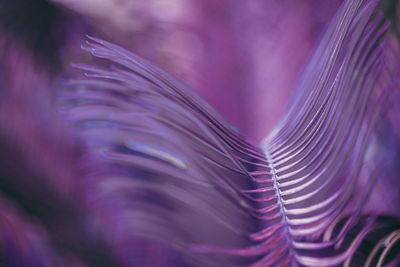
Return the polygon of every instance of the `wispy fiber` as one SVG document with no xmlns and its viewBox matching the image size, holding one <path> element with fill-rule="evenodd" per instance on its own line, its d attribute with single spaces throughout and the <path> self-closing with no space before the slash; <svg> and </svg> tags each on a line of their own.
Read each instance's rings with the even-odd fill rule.
<svg viewBox="0 0 400 267">
<path fill-rule="evenodd" d="M 111 208 L 114 215 L 119 206 L 117 224 L 133 236 L 123 237 L 125 243 L 140 236 L 155 240 L 178 252 L 181 261 L 187 264 L 214 266 L 242 264 L 256 266 L 289 265 L 294 262 L 308 266 L 323 266 L 351 263 L 364 242 L 385 220 L 375 216 L 362 216 L 362 210 L 376 179 L 381 178 L 384 159 L 366 161 L 366 154 L 371 145 L 370 141 L 383 114 L 387 95 L 387 86 L 380 87 L 385 66 L 386 44 L 384 38 L 388 25 L 376 9 L 379 1 L 346 1 L 336 15 L 309 64 L 282 122 L 262 144 L 262 151 L 247 142 L 185 85 L 160 69 L 120 47 L 92 37 L 84 48 L 97 57 L 107 59 L 119 65 L 106 69 L 82 65 L 75 66 L 87 72 L 87 79 L 72 82 L 75 89 L 66 93 L 63 99 L 71 104 L 64 110 L 86 142 L 89 160 L 94 169 L 90 179 L 93 184 L 106 184 L 101 191 L 103 201 L 116 201 L 120 204 Z M 394 229 L 398 229 L 398 223 L 390 222 L 380 233 L 389 237 Z M 358 188 L 360 179 L 366 180 L 362 189 Z M 218 239 L 212 234 L 215 230 L 219 233 Z M 193 228 L 194 221 L 202 223 Z M 361 174 L 368 167 L 370 173 Z M 140 262 L 139 256 L 132 261 Z"/>
<path fill-rule="evenodd" d="M 385 17 L 378 9 L 380 0 L 346 0 L 342 5 L 323 36 L 300 80 L 283 118 L 259 146 L 250 142 L 186 84 L 152 63 L 115 44 L 90 36 L 81 48 L 98 59 L 98 66 L 78 63 L 72 65 L 86 75 L 69 80 L 61 92 L 55 105 L 58 114 L 47 115 L 35 109 L 35 103 L 20 97 L 25 91 L 15 92 L 4 85 L 3 95 L 12 100 L 0 107 L 12 115 L 12 120 L 0 116 L 0 155 L 2 160 L 0 178 L 0 264 L 12 266 L 324 266 L 397 266 L 400 262 L 400 221 L 398 212 L 389 208 L 382 214 L 382 201 L 374 196 L 398 198 L 396 163 L 398 159 L 398 149 L 387 144 L 398 144 L 395 103 L 398 98 L 398 67 L 395 46 Z M 380 188 L 380 184 L 394 181 L 394 188 Z"/>
</svg>

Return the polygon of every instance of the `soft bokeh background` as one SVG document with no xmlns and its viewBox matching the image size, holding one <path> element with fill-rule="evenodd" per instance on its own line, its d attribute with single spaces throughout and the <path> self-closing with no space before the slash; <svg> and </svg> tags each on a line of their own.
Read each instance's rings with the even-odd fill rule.
<svg viewBox="0 0 400 267">
<path fill-rule="evenodd" d="M 342 1 L 334 0 L 274 1 L 276 0 L 234 1 L 155 0 L 147 1 L 88 0 L 84 1 L 53 0 L 54 2 L 70 9 L 85 21 L 81 22 L 71 17 L 77 27 L 92 34 L 111 40 L 160 65 L 188 83 L 207 100 L 230 122 L 255 141 L 260 141 L 278 121 L 285 107 L 302 69 L 328 23 Z M 64 54 L 77 53 L 76 47 L 81 41 L 79 35 L 74 35 L 72 46 L 68 46 Z M 65 61 L 69 62 L 72 58 L 67 56 Z"/>
</svg>

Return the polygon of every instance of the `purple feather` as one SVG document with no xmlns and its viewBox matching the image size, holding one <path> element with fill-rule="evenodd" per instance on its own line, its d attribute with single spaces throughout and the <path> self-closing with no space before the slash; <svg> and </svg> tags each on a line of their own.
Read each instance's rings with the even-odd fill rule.
<svg viewBox="0 0 400 267">
<path fill-rule="evenodd" d="M 63 83 L 54 73 L 49 80 L 47 72 L 34 68 L 36 57 L 30 58 L 29 48 L 22 46 L 22 57 L 12 53 L 5 58 L 17 66 L 2 78 L 1 106 L 0 229 L 0 265 L 11 266 L 344 266 L 397 266 L 400 262 L 400 228 L 398 172 L 398 78 L 399 62 L 397 30 L 386 21 L 394 18 L 378 10 L 383 7 L 378 0 L 346 0 L 341 6 L 332 20 L 304 71 L 282 118 L 268 136 L 258 145 L 237 130 L 188 85 L 156 65 L 115 44 L 90 36 L 82 49 L 96 58 L 93 64 L 73 64 L 74 68 L 85 73 L 85 77 L 76 77 Z M 30 97 L 34 88 L 40 97 Z"/>
</svg>

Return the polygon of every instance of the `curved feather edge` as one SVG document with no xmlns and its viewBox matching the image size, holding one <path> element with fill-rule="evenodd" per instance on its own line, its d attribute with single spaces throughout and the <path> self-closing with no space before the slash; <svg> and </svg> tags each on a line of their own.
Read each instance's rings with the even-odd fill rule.
<svg viewBox="0 0 400 267">
<path fill-rule="evenodd" d="M 120 47 L 92 36 L 83 48 L 97 57 L 112 61 L 116 66 L 106 69 L 78 64 L 74 66 L 87 72 L 86 79 L 71 81 L 71 88 L 65 92 L 63 112 L 85 142 L 87 154 L 85 168 L 89 169 L 88 183 L 93 184 L 94 199 L 114 216 L 118 225 L 110 229 L 121 229 L 110 238 L 112 243 L 127 246 L 140 243 L 143 238 L 160 245 L 165 265 L 186 264 L 197 266 L 287 266 L 295 264 L 310 266 L 349 264 L 362 249 L 363 243 L 379 224 L 375 216 L 361 216 L 363 207 L 376 179 L 382 175 L 381 165 L 365 158 L 371 139 L 379 122 L 387 96 L 386 90 L 376 90 L 385 63 L 385 33 L 387 25 L 376 11 L 377 1 L 345 1 L 323 39 L 308 67 L 286 115 L 278 127 L 261 145 L 262 150 L 246 141 L 207 104 L 186 85 L 161 69 Z M 394 261 L 391 249 L 378 249 L 367 252 L 383 264 L 386 255 L 391 255 L 388 259 Z M 394 247 L 396 243 L 398 224 L 392 223 L 384 234 Z M 368 186 L 362 192 L 356 190 L 362 172 L 371 173 L 366 178 Z M 132 252 L 136 262 L 145 266 L 145 261 L 139 254 Z M 125 263 L 129 265 L 132 259 L 127 259 Z"/>
<path fill-rule="evenodd" d="M 103 212 L 113 214 L 116 225 L 104 228 L 121 230 L 112 236 L 110 242 L 124 245 L 141 243 L 143 239 L 160 247 L 165 257 L 163 265 L 221 266 L 250 263 L 255 260 L 240 257 L 237 253 L 229 255 L 206 255 L 196 252 L 194 248 L 197 243 L 218 247 L 240 247 L 253 245 L 255 238 L 247 233 L 260 229 L 260 221 L 269 220 L 270 207 L 258 208 L 258 203 L 267 199 L 274 200 L 273 187 L 265 177 L 269 172 L 263 153 L 259 148 L 246 141 L 234 130 L 203 100 L 186 85 L 156 66 L 117 46 L 89 36 L 89 40 L 83 48 L 98 57 L 110 60 L 116 65 L 108 69 L 79 64 L 73 66 L 85 71 L 86 78 L 70 81 L 70 88 L 63 93 L 61 113 L 66 117 L 83 141 L 86 153 L 84 169 L 88 170 L 87 183 L 93 184 L 93 198 Z M 132 252 L 135 263 L 152 266 L 139 252 Z M 127 259 L 126 265 L 133 265 L 133 259 Z M 107 211 L 108 202 L 114 203 Z"/>
<path fill-rule="evenodd" d="M 282 217 L 290 250 L 288 257 L 293 257 L 294 261 L 305 266 L 335 266 L 341 264 L 348 265 L 368 233 L 376 226 L 372 223 L 366 225 L 346 248 L 342 248 L 343 243 L 360 224 L 360 218 L 364 206 L 378 176 L 384 177 L 384 161 L 389 161 L 388 157 L 374 161 L 366 157 L 367 150 L 372 146 L 371 139 L 374 135 L 384 113 L 391 86 L 382 86 L 383 74 L 386 70 L 386 49 L 385 33 L 388 27 L 380 13 L 376 11 L 379 1 L 345 1 L 323 38 L 307 68 L 285 116 L 276 129 L 263 141 L 262 146 L 273 173 L 274 186 L 281 209 Z M 335 237 L 326 240 L 321 238 L 337 218 L 346 214 L 352 214 Z M 361 189 L 356 188 L 360 181 L 366 181 Z M 392 228 L 393 234 L 399 229 Z"/>
</svg>

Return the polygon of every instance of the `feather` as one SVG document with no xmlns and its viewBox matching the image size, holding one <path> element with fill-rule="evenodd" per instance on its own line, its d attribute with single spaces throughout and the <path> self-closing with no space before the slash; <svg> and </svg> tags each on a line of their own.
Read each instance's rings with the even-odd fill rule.
<svg viewBox="0 0 400 267">
<path fill-rule="evenodd" d="M 132 207 L 122 207 L 119 214 L 129 213 L 131 220 L 124 225 L 129 233 L 165 243 L 182 255 L 182 261 L 191 265 L 212 266 L 243 264 L 254 266 L 287 265 L 291 262 L 308 266 L 331 266 L 351 262 L 366 238 L 374 231 L 378 220 L 373 216 L 360 216 L 375 181 L 382 175 L 383 159 L 377 162 L 367 162 L 365 156 L 384 110 L 388 91 L 378 87 L 384 67 L 386 44 L 384 38 L 388 25 L 377 11 L 378 1 L 357 0 L 344 3 L 324 36 L 300 82 L 283 120 L 261 145 L 261 150 L 237 133 L 208 105 L 187 86 L 159 68 L 116 45 L 91 37 L 83 48 L 97 57 L 109 60 L 116 65 L 109 69 L 80 65 L 74 66 L 87 72 L 87 79 L 72 81 L 74 89 L 67 92 L 64 99 L 76 105 L 66 105 L 64 112 L 87 143 L 87 149 L 92 168 L 103 167 L 107 171 L 96 171 L 90 180 L 94 183 L 107 183 L 105 199 L 121 196 L 112 191 L 117 190 L 124 196 L 120 203 L 132 203 Z M 194 218 L 203 224 L 194 231 L 189 230 Z M 395 223 L 385 230 L 388 237 L 399 225 Z M 362 190 L 356 189 L 360 179 L 368 180 Z M 364 176 L 360 175 L 367 166 L 375 170 Z M 339 224 L 340 230 L 328 230 Z M 111 186 L 116 181 L 123 184 Z M 382 263 L 386 253 L 381 253 Z M 204 228 L 204 217 L 208 222 Z M 216 200 L 211 203 L 205 199 Z"/>
<path fill-rule="evenodd" d="M 10 93 L 14 102 L 0 107 L 13 115 L 11 121 L 1 116 L 0 141 L 2 164 L 0 170 L 0 265 L 76 266 L 391 266 L 397 266 L 400 261 L 400 220 L 397 212 L 380 214 L 382 203 L 374 203 L 371 197 L 387 192 L 378 189 L 379 182 L 396 181 L 396 150 L 384 148 L 385 127 L 396 129 L 396 118 L 394 105 L 398 89 L 396 57 L 390 54 L 389 24 L 378 10 L 379 0 L 345 0 L 332 21 L 303 74 L 282 120 L 260 145 L 254 144 L 233 127 L 186 84 L 152 63 L 113 43 L 89 36 L 82 48 L 104 63 L 102 67 L 82 64 L 73 64 L 74 68 L 84 72 L 86 77 L 71 79 L 59 98 L 57 115 L 45 121 L 53 127 L 35 125 L 44 112 L 30 112 L 32 102 L 14 101 L 21 95 Z M 31 156 L 40 151 L 43 158 Z M 397 142 L 397 136 L 393 133 L 393 143 Z"/>
<path fill-rule="evenodd" d="M 265 161 L 261 150 L 242 139 L 216 112 L 185 85 L 157 67 L 123 49 L 105 41 L 89 37 L 90 41 L 84 48 L 96 56 L 109 59 L 118 64 L 109 70 L 81 65 L 74 66 L 88 71 L 88 79 L 71 81 L 74 89 L 65 93 L 63 98 L 66 103 L 63 113 L 73 124 L 86 141 L 89 161 L 95 170 L 99 165 L 108 170 L 96 171 L 91 180 L 95 184 L 105 184 L 103 193 L 106 199 L 119 196 L 113 189 L 126 193 L 120 193 L 120 203 L 132 203 L 134 210 L 121 208 L 119 222 L 131 230 L 133 236 L 142 236 L 168 244 L 180 253 L 193 244 L 202 240 L 210 245 L 239 247 L 249 243 L 245 230 L 257 227 L 255 219 L 263 217 L 253 206 L 254 198 L 243 189 L 252 189 L 252 184 L 259 178 L 251 173 L 262 166 Z M 203 265 L 205 260 L 211 266 L 230 265 L 234 262 L 224 257 L 220 260 L 213 257 L 197 255 L 198 265 Z M 192 229 L 194 222 L 199 225 L 198 229 Z M 130 220 L 126 222 L 125 214 L 129 214 Z M 122 185 L 130 189 L 124 191 Z M 117 181 L 121 186 L 113 185 Z M 192 257 L 196 254 L 187 252 Z M 188 256 L 181 260 L 187 261 Z"/>
</svg>

